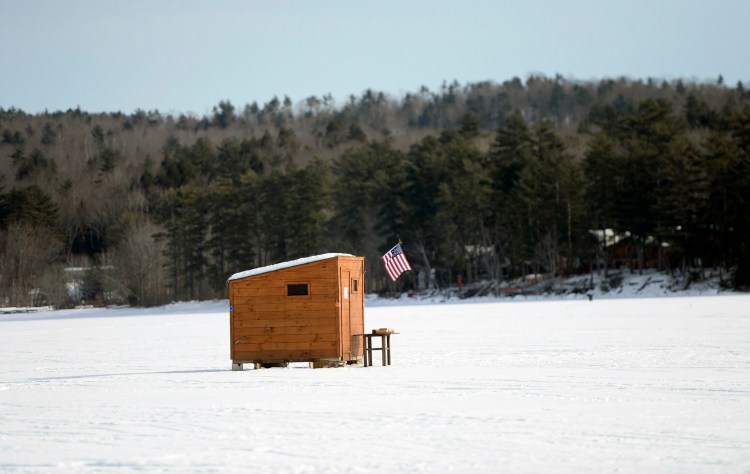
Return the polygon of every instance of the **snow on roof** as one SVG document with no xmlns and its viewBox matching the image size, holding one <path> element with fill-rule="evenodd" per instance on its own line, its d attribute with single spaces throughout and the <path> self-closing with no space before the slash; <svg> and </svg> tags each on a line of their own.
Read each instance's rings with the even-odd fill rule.
<svg viewBox="0 0 750 474">
<path fill-rule="evenodd" d="M 597 240 L 600 243 L 604 241 L 606 246 L 608 247 L 617 243 L 631 236 L 630 232 L 626 231 L 620 234 L 616 234 L 613 229 L 608 228 L 603 231 L 599 229 L 589 230 L 589 233 L 593 235 Z"/>
<path fill-rule="evenodd" d="M 339 253 L 328 253 L 319 255 L 302 258 L 294 260 L 257 268 L 236 273 L 229 278 L 228 281 L 240 279 L 261 274 L 315 262 L 341 256 L 351 257 L 353 254 Z"/>
</svg>

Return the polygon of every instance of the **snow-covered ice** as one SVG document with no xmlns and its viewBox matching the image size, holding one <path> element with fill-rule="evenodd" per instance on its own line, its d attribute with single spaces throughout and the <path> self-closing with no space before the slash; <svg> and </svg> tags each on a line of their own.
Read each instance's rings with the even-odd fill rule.
<svg viewBox="0 0 750 474">
<path fill-rule="evenodd" d="M 95 309 L 0 315 L 0 471 L 7 472 L 348 472 L 750 472 L 750 295 L 724 295 L 703 297 L 610 299 L 385 306 L 366 307 L 366 328 L 393 327 L 393 366 L 361 367 L 309 370 L 306 365 L 239 372 L 230 371 L 227 302 L 179 304 L 153 309 Z"/>
</svg>

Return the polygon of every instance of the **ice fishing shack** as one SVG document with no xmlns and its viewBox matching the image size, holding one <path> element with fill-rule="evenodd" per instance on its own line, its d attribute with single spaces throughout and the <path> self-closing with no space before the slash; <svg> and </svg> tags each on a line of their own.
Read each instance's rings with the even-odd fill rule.
<svg viewBox="0 0 750 474">
<path fill-rule="evenodd" d="M 243 370 L 243 364 L 253 363 L 255 367 L 293 362 L 332 363 L 357 363 L 363 358 L 362 335 L 364 331 L 364 258 L 342 253 L 327 253 L 249 270 L 232 275 L 228 280 L 230 304 L 230 348 L 233 370 Z"/>
</svg>

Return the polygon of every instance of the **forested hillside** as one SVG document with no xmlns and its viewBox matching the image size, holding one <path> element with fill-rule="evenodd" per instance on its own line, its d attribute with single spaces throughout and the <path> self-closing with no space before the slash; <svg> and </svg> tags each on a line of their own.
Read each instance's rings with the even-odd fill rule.
<svg viewBox="0 0 750 474">
<path fill-rule="evenodd" d="M 240 106 L 221 100 L 207 116 L 163 114 L 157 111 L 90 113 L 79 109 L 32 114 L 13 108 L 0 109 L 0 305 L 72 304 L 71 289 L 79 288 L 86 303 L 152 305 L 177 300 L 226 297 L 226 277 L 237 271 L 328 251 L 347 252 L 367 256 L 367 291 L 413 288 L 418 282 L 417 271 L 391 285 L 378 258 L 400 238 L 414 269 L 433 276 L 437 286 L 483 278 L 503 279 L 530 273 L 579 273 L 610 264 L 599 236 L 605 228 L 629 239 L 638 251 L 636 266 L 645 266 L 648 246 L 660 247 L 658 264 L 670 272 L 713 265 L 727 270 L 735 287 L 750 285 L 750 94 L 739 84 L 619 79 L 585 82 L 535 76 L 498 83 L 446 84 L 436 92 L 425 88 L 398 98 L 370 90 L 339 104 L 331 97 L 310 97 L 297 104 L 286 98 Z"/>
</svg>

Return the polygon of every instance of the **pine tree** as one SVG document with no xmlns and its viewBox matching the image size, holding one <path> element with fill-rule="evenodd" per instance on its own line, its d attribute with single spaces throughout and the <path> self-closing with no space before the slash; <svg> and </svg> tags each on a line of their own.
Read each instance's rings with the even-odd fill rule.
<svg viewBox="0 0 750 474">
<path fill-rule="evenodd" d="M 286 176 L 291 197 L 290 208 L 287 218 L 289 241 L 288 248 L 289 258 L 299 258 L 320 252 L 322 239 L 325 233 L 326 211 L 329 206 L 329 174 L 327 165 L 321 159 L 315 159 L 303 169 L 289 168 Z"/>
<path fill-rule="evenodd" d="M 528 243 L 525 238 L 527 225 L 524 219 L 526 215 L 523 203 L 519 195 L 519 182 L 524 169 L 532 159 L 534 146 L 532 134 L 523 118 L 515 113 L 507 119 L 504 127 L 498 129 L 488 155 L 488 167 L 492 184 L 491 205 L 494 213 L 489 226 L 492 244 L 497 248 L 499 257 L 498 262 L 509 263 L 512 273 L 524 272 L 523 266 L 529 255 Z"/>
<path fill-rule="evenodd" d="M 683 258 L 683 264 L 703 260 L 708 257 L 705 253 L 708 243 L 708 239 L 706 223 L 709 218 L 707 211 L 709 195 L 709 185 L 706 162 L 698 147 L 686 137 L 679 137 L 673 143 L 669 153 L 666 157 L 663 170 L 664 178 L 662 182 L 657 203 L 657 211 L 660 218 L 660 227 L 657 231 L 669 244 L 670 253 Z M 670 262 L 674 265 L 679 262 Z"/>
<path fill-rule="evenodd" d="M 607 260 L 607 231 L 614 229 L 617 216 L 616 211 L 618 207 L 617 200 L 620 194 L 618 189 L 621 185 L 618 171 L 621 160 L 614 142 L 606 133 L 600 133 L 594 136 L 588 147 L 583 165 L 584 180 L 586 184 L 584 192 L 586 206 L 593 228 L 599 230 L 601 240 L 594 253 L 604 264 L 604 272 L 606 277 L 609 264 Z"/>
<path fill-rule="evenodd" d="M 547 272 L 556 273 L 562 269 L 560 259 L 565 255 L 572 261 L 573 244 L 572 240 L 573 210 L 578 209 L 579 191 L 579 183 L 572 164 L 572 159 L 565 151 L 561 141 L 548 125 L 542 124 L 535 128 L 533 154 L 521 173 L 519 180 L 518 195 L 525 208 L 527 256 L 537 262 Z"/>
</svg>

